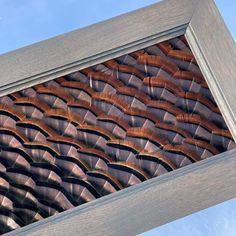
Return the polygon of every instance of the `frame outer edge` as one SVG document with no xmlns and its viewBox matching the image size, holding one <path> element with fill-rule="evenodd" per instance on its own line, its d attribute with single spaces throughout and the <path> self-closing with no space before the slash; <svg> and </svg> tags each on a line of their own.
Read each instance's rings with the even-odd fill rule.
<svg viewBox="0 0 236 236">
<path fill-rule="evenodd" d="M 119 16 L 113 18 L 109 20 L 86 27 L 30 46 L 22 48 L 17 50 L 0 56 L 0 80 L 1 84 L 0 89 L 0 96 L 43 82 L 53 79 L 57 76 L 62 76 L 69 72 L 70 73 L 99 62 L 98 57 L 107 60 L 120 54 L 116 52 L 122 49 L 124 54 L 127 46 L 130 50 L 133 44 L 135 50 L 141 42 L 160 37 L 160 34 L 164 35 L 170 33 L 169 37 L 177 34 L 170 34 L 171 30 L 181 28 L 186 30 L 188 24 L 192 16 L 195 4 L 199 0 L 165 0 L 147 7 Z"/>
</svg>

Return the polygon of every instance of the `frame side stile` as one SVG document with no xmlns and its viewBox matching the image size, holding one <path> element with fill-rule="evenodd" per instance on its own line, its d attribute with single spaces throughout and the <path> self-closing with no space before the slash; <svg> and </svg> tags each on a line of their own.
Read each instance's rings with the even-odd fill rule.
<svg viewBox="0 0 236 236">
<path fill-rule="evenodd" d="M 188 27 L 186 33 L 186 37 L 202 71 L 213 94 L 225 120 L 235 140 L 236 140 L 236 105 L 235 100 L 236 94 L 235 86 L 236 76 L 235 78 L 236 70 L 236 48 L 235 43 L 228 30 L 213 0 L 201 0 L 196 9 Z"/>
</svg>

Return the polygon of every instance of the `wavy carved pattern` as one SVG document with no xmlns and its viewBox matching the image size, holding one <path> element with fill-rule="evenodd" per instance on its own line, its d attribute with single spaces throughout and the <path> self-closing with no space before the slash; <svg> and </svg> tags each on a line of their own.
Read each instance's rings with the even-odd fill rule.
<svg viewBox="0 0 236 236">
<path fill-rule="evenodd" d="M 0 232 L 4 233 L 42 219 L 119 190 L 139 183 L 153 177 L 158 176 L 233 148 L 235 144 L 220 112 L 202 75 L 194 57 L 184 37 L 178 37 L 127 55 L 122 56 L 60 78 L 0 98 L 0 200 L 1 204 L 0 215 Z"/>
</svg>

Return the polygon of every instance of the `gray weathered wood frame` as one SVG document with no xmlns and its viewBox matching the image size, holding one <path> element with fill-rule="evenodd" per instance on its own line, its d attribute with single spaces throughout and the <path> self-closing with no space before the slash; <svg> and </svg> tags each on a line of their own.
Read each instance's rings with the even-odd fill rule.
<svg viewBox="0 0 236 236">
<path fill-rule="evenodd" d="M 234 100 L 236 96 L 236 50 L 235 43 L 228 31 L 215 5 L 213 0 L 166 0 L 159 3 L 94 25 L 5 54 L 0 57 L 0 96 L 52 79 L 141 48 L 184 34 L 188 41 L 213 94 L 236 141 L 236 104 Z M 236 165 L 236 150 L 232 150 L 147 181 L 140 184 L 99 199 L 14 231 L 7 235 L 124 235 L 134 235 L 227 200 L 236 197 L 236 173 L 234 169 Z"/>
</svg>

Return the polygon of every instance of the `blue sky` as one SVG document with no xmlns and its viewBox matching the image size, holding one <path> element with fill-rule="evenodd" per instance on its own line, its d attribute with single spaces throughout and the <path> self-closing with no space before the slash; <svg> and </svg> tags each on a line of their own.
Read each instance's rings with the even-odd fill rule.
<svg viewBox="0 0 236 236">
<path fill-rule="evenodd" d="M 52 37 L 67 32 L 110 18 L 114 16 L 134 10 L 153 3 L 158 2 L 158 0 L 128 0 L 124 1 L 114 0 L 85 0 L 87 1 L 78 0 L 0 0 L 0 54 Z M 216 0 L 217 3 L 235 39 L 236 35 L 236 19 L 235 15 L 236 9 L 236 0 Z"/>
<path fill-rule="evenodd" d="M 0 0 L 0 54 L 58 35 L 107 19 L 120 14 L 158 2 L 157 0 L 128 0 L 124 1 L 114 0 L 88 0 L 84 1 L 80 0 Z M 149 236 L 155 235 L 162 236 L 189 236 L 236 236 L 236 200 L 232 200 L 219 205 L 194 214 L 157 228 L 142 235 Z M 236 38 L 236 0 L 216 0 L 216 3 L 234 38 Z"/>
<path fill-rule="evenodd" d="M 236 236 L 236 200 L 234 199 L 218 205 L 204 210 L 188 216 L 167 224 L 139 235 L 140 236 L 157 236 L 155 235 L 162 236 L 189 236 L 187 235 L 194 236 Z"/>
</svg>

